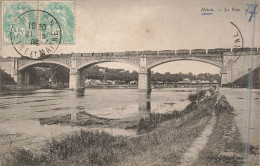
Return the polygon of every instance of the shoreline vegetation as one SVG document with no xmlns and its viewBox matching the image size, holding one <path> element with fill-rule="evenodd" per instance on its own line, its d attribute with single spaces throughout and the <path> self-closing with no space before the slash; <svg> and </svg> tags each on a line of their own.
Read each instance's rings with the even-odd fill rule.
<svg viewBox="0 0 260 166">
<path fill-rule="evenodd" d="M 28 166 L 33 165 L 90 165 L 94 166 L 107 165 L 120 165 L 124 166 L 137 165 L 167 165 L 172 166 L 181 164 L 184 153 L 188 151 L 195 139 L 200 137 L 206 127 L 210 122 L 211 118 L 215 116 L 216 120 L 215 124 L 204 148 L 199 151 L 198 155 L 192 165 L 242 165 L 244 161 L 244 153 L 246 145 L 242 142 L 241 135 L 234 121 L 234 113 L 233 109 L 227 101 L 225 96 L 220 96 L 220 93 L 211 90 L 203 90 L 195 94 L 191 94 L 188 98 L 191 103 L 182 111 L 174 111 L 166 114 L 152 113 L 149 116 L 141 118 L 138 122 L 134 122 L 137 136 L 128 137 L 124 136 L 114 136 L 105 132 L 91 131 L 81 131 L 48 140 L 44 144 L 41 149 L 35 150 L 25 149 L 25 148 L 12 151 L 1 164 L 9 166 L 24 165 Z M 86 119 L 95 119 L 94 123 L 109 123 L 114 120 L 109 120 L 93 116 L 80 111 L 81 120 L 73 125 L 89 125 L 93 122 L 83 121 Z M 41 123 L 50 125 L 60 123 L 67 125 L 72 125 L 67 120 L 67 114 L 63 118 L 41 119 Z M 258 147 L 249 144 L 249 155 L 258 156 Z"/>
</svg>

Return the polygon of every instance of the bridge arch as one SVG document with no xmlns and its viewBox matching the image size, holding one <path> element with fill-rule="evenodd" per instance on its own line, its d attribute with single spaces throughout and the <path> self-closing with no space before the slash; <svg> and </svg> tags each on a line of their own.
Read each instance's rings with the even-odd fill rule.
<svg viewBox="0 0 260 166">
<path fill-rule="evenodd" d="M 124 63 L 129 65 L 132 66 L 138 70 L 139 70 L 139 65 L 140 64 L 129 61 L 125 60 L 118 60 L 114 59 L 116 60 L 95 60 L 86 62 L 78 66 L 77 69 L 80 70 L 90 67 L 97 64 L 108 62 L 115 62 Z"/>
<path fill-rule="evenodd" d="M 176 61 L 185 61 L 183 60 L 190 61 L 197 61 L 207 63 L 215 66 L 221 68 L 223 68 L 223 65 L 218 62 L 217 62 L 210 60 L 199 58 L 194 57 L 190 57 L 188 58 L 173 58 L 165 59 L 153 62 L 147 65 L 147 69 L 151 69 L 157 66 L 161 65 L 165 63 Z"/>
<path fill-rule="evenodd" d="M 43 61 L 34 61 L 27 63 L 26 64 L 19 67 L 18 66 L 18 71 L 20 71 L 30 66 L 32 66 L 36 64 L 46 64 L 44 63 L 51 64 L 56 64 L 64 67 L 69 69 L 72 68 L 68 65 L 57 61 L 45 60 Z"/>
</svg>

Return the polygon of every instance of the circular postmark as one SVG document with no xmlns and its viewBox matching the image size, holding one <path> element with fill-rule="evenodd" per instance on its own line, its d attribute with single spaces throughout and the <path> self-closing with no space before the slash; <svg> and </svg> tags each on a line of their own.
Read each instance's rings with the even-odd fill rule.
<svg viewBox="0 0 260 166">
<path fill-rule="evenodd" d="M 34 59 L 41 59 L 47 56 L 46 55 L 54 53 L 58 48 L 61 41 L 62 34 L 60 25 L 55 17 L 49 13 L 45 11 L 41 10 L 29 10 L 20 15 L 14 22 L 11 28 L 10 37 L 11 35 L 11 42 L 17 52 L 23 57 Z"/>
<path fill-rule="evenodd" d="M 232 59 L 229 60 L 232 61 L 234 63 L 239 59 L 243 51 L 244 43 L 243 37 L 241 32 L 239 28 L 238 29 L 237 25 L 232 22 L 230 22 L 235 28 L 236 30 L 232 37 L 233 37 L 233 46 L 232 50 L 234 53 L 234 57 L 232 57 Z"/>
</svg>

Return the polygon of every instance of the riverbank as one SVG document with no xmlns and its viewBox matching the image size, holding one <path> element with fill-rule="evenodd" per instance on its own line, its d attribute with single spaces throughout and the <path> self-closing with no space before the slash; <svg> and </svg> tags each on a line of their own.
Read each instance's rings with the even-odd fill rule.
<svg viewBox="0 0 260 166">
<path fill-rule="evenodd" d="M 85 131 L 77 132 L 52 139 L 45 144 L 42 149 L 31 150 L 25 149 L 20 150 L 14 152 L 8 157 L 6 165 L 14 165 L 18 164 L 31 165 L 119 165 L 176 165 L 181 164 L 184 155 L 191 147 L 197 138 L 200 138 L 203 134 L 206 126 L 212 122 L 212 119 L 215 115 L 217 119 L 211 134 L 203 151 L 199 151 L 198 156 L 193 157 L 195 165 L 209 165 L 217 161 L 225 165 L 230 165 L 234 164 L 241 165 L 243 158 L 243 152 L 240 150 L 245 147 L 241 141 L 241 136 L 232 121 L 234 116 L 232 108 L 227 102 L 225 97 L 221 97 L 217 93 L 205 92 L 194 95 L 190 95 L 191 104 L 180 113 L 172 113 L 171 118 L 165 118 L 171 115 L 165 116 L 162 114 L 155 114 L 150 116 L 139 121 L 137 130 L 141 131 L 138 136 L 131 137 L 113 136 L 103 132 L 91 132 Z M 257 147 L 253 147 L 250 152 L 255 155 Z M 219 156 L 216 158 L 213 156 Z"/>
<path fill-rule="evenodd" d="M 1 85 L 0 88 L 1 86 L 0 91 L 1 93 L 18 92 L 25 91 L 29 91 L 41 89 L 41 87 L 36 85 L 21 86 L 17 85 Z"/>
<path fill-rule="evenodd" d="M 42 89 L 51 89 L 60 90 L 64 90 L 69 89 L 62 86 L 60 87 L 46 87 L 39 85 L 28 85 L 24 86 L 16 85 L 1 85 L 0 88 L 0 95 L 6 95 L 4 96 L 15 94 L 24 94 L 22 93 L 27 94 L 32 93 L 34 91 Z"/>
<path fill-rule="evenodd" d="M 121 84 L 98 84 L 92 85 L 90 84 L 85 86 L 87 88 L 92 88 L 103 89 L 101 88 L 107 89 L 111 88 L 112 89 L 120 88 L 137 89 L 138 87 L 138 86 L 136 83 L 135 85 L 125 84 L 119 85 Z M 187 85 L 170 85 L 172 84 L 166 85 L 162 85 L 152 84 L 151 87 L 153 89 L 170 88 L 209 88 L 213 85 L 216 85 L 214 84 L 198 85 L 191 85 L 193 84 Z"/>
</svg>

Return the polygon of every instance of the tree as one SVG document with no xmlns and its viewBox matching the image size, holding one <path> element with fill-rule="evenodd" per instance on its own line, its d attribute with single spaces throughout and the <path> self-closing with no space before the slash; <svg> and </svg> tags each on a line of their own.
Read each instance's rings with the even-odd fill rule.
<svg viewBox="0 0 260 166">
<path fill-rule="evenodd" d="M 16 84 L 14 80 L 11 76 L 11 75 L 5 72 L 4 70 L 0 69 L 0 81 L 1 85 L 12 85 Z"/>
<path fill-rule="evenodd" d="M 85 70 L 86 72 L 86 78 L 90 79 L 94 79 L 103 80 L 103 79 L 108 80 L 112 80 L 125 81 L 127 84 L 131 81 L 137 81 L 138 79 L 138 75 L 139 75 L 137 71 L 130 72 L 123 69 L 115 69 L 103 68 L 96 66 L 92 66 Z M 192 81 L 193 80 L 207 80 L 211 82 L 215 80 L 219 81 L 220 83 L 220 75 L 218 74 L 203 73 L 196 75 L 190 72 L 186 74 L 180 72 L 175 74 L 171 74 L 170 72 L 163 74 L 157 72 L 155 73 L 152 72 L 151 76 L 151 80 L 154 84 L 155 83 L 159 81 L 164 83 L 169 82 L 167 83 L 173 82 L 177 82 L 181 81 L 186 78 L 188 78 Z M 105 70 L 105 73 L 101 72 L 100 69 Z"/>
<path fill-rule="evenodd" d="M 57 84 L 62 82 L 63 83 L 69 82 L 69 69 L 66 68 L 59 65 L 55 65 L 52 69 L 52 80 Z"/>
</svg>

